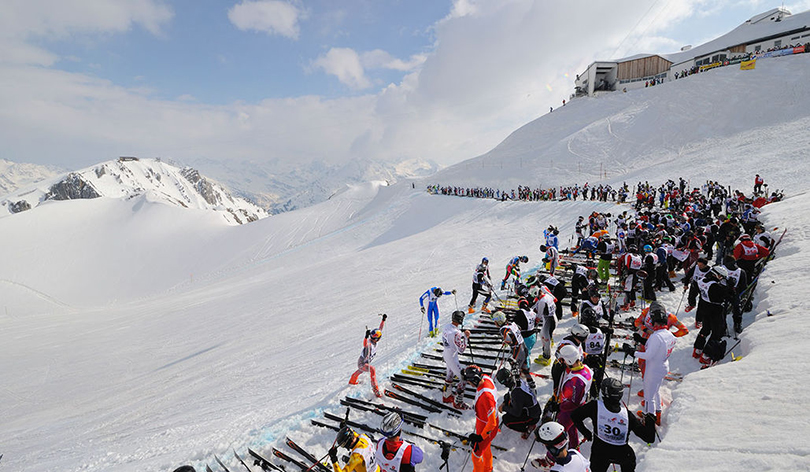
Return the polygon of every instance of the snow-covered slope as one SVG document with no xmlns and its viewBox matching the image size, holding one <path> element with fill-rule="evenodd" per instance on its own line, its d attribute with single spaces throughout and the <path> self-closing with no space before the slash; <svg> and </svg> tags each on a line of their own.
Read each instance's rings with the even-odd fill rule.
<svg viewBox="0 0 810 472">
<path fill-rule="evenodd" d="M 810 158 L 810 135 L 806 132 L 810 119 L 806 105 L 810 100 L 810 91 L 805 80 L 810 64 L 810 53 L 796 56 L 759 60 L 754 71 L 742 71 L 735 67 L 720 68 L 655 87 L 607 94 L 599 97 L 578 99 L 518 129 L 490 152 L 448 168 L 431 177 L 430 182 L 445 185 L 491 185 L 498 182 L 504 188 L 516 188 L 518 184 L 545 187 L 598 181 L 617 182 L 653 178 L 664 171 L 689 174 L 697 181 L 715 176 L 731 163 L 740 163 L 733 178 L 739 177 L 747 189 L 755 172 L 769 177 L 781 188 L 804 184 L 806 180 L 798 179 L 794 168 Z M 692 162 L 702 162 L 702 168 L 686 168 Z M 600 178 L 600 172 L 606 172 L 607 179 Z"/>
<path fill-rule="evenodd" d="M 395 372 L 432 341 L 416 342 L 421 319 L 417 297 L 432 285 L 459 289 L 458 298 L 441 299 L 442 319 L 468 298 L 470 273 L 483 255 L 492 260 L 493 278 L 516 253 L 529 255 L 529 271 L 536 266 L 540 232 L 551 223 L 561 228 L 561 244 L 568 246 L 577 214 L 624 209 L 613 204 L 590 202 L 511 202 L 432 196 L 406 185 L 367 184 L 348 188 L 321 204 L 246 225 L 226 226 L 213 214 L 153 203 L 147 197 L 49 202 L 32 211 L 0 219 L 0 295 L 6 309 L 0 311 L 0 369 L 5 378 L 0 394 L 0 444 L 8 470 L 111 471 L 166 471 L 188 461 L 201 468 L 217 453 L 236 471 L 231 447 L 244 454 L 246 445 L 264 451 L 288 434 L 323 455 L 335 436 L 307 424 L 324 409 L 336 411 L 342 394 L 370 395 L 369 385 L 346 386 L 360 350 L 365 327 L 377 324 L 381 311 L 390 315 L 375 363 L 380 379 Z M 810 203 L 806 128 L 810 99 L 806 90 L 790 77 L 810 72 L 806 56 L 761 62 L 755 75 L 727 69 L 637 92 L 578 102 L 543 118 L 534 136 L 523 128 L 490 155 L 506 161 L 515 145 L 549 149 L 615 140 L 597 113 L 610 101 L 614 110 L 629 110 L 641 102 L 651 112 L 622 126 L 622 140 L 646 145 L 619 144 L 615 149 L 633 179 L 712 178 L 746 187 L 757 170 L 774 186 L 789 188 L 787 201 L 767 206 L 763 218 L 768 225 L 790 228 L 779 254 L 764 273 L 755 310 L 745 316 L 739 360 L 701 372 L 690 354 L 694 332 L 679 341 L 670 368 L 687 374 L 683 383 L 668 383 L 662 393 L 668 405 L 660 442 L 648 447 L 635 441 L 640 471 L 807 470 L 809 427 L 800 412 L 810 391 L 801 363 L 809 356 L 803 289 L 810 281 L 805 273 L 810 251 Z M 482 167 L 480 159 L 451 171 L 460 180 L 504 187 L 527 180 L 547 163 L 540 153 L 526 153 L 525 170 Z M 511 448 L 494 463 L 497 472 L 518 470 L 531 445 L 507 430 L 495 442 Z M 475 421 L 469 413 L 460 419 L 433 418 L 454 430 L 471 432 Z M 727 101 L 721 116 L 694 106 L 712 102 L 721 88 Z M 421 443 L 429 455 L 420 470 L 436 469 L 440 463 L 438 447 Z M 544 179 L 584 183 L 584 175 L 556 176 L 547 168 Z M 467 459 L 462 452 L 451 453 L 450 470 L 460 470 Z M 674 311 L 681 294 L 664 293 L 661 300 Z M 539 381 L 540 401 L 551 392 L 549 382 Z M 566 316 L 556 332 L 562 336 L 574 321 Z M 739 99 L 760 93 L 769 94 L 771 100 Z M 768 105 L 775 103 L 786 110 L 783 118 Z M 691 327 L 694 314 L 678 314 Z M 669 115 L 692 117 L 675 122 Z M 569 130 L 552 135 L 544 129 Z"/>
<path fill-rule="evenodd" d="M 125 200 L 143 196 L 150 201 L 186 208 L 205 210 L 217 213 L 229 224 L 241 224 L 258 220 L 267 216 L 266 211 L 242 198 L 234 197 L 222 186 L 202 176 L 197 170 L 187 167 L 181 169 L 156 159 L 122 159 L 108 161 L 86 169 L 57 176 L 11 193 L 3 198 L 3 209 L 6 214 L 19 213 L 47 201 L 86 199 L 105 197 Z"/>
</svg>

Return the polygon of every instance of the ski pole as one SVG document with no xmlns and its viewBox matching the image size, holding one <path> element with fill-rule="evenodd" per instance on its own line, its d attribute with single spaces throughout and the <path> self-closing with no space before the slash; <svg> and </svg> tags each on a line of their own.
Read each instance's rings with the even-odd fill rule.
<svg viewBox="0 0 810 472">
<path fill-rule="evenodd" d="M 455 293 L 453 293 L 456 309 L 458 311 L 459 309 L 457 301 L 457 298 Z"/>
<path fill-rule="evenodd" d="M 523 464 L 520 470 L 523 472 L 525 468 L 526 463 L 528 462 L 528 458 L 529 458 L 532 451 L 535 443 L 537 442 L 536 438 L 533 440 Z"/>
<path fill-rule="evenodd" d="M 420 326 L 418 338 L 417 342 L 419 342 L 421 339 L 421 335 L 425 314 L 423 311 L 422 314 L 420 321 Z"/>
<path fill-rule="evenodd" d="M 684 298 L 687 292 L 685 291 L 683 291 L 683 294 L 678 306 L 678 308 L 675 313 L 676 317 L 679 312 Z"/>
</svg>

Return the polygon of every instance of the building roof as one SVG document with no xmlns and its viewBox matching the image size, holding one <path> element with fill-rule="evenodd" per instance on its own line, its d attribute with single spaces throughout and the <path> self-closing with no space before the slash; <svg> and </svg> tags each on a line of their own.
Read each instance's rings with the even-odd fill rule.
<svg viewBox="0 0 810 472">
<path fill-rule="evenodd" d="M 769 11 L 756 15 L 728 33 L 713 40 L 685 51 L 660 55 L 675 64 L 679 64 L 707 54 L 728 49 L 741 44 L 750 44 L 769 37 L 788 34 L 793 31 L 804 29 L 810 25 L 810 10 L 794 15 L 784 8 L 776 8 Z"/>
</svg>

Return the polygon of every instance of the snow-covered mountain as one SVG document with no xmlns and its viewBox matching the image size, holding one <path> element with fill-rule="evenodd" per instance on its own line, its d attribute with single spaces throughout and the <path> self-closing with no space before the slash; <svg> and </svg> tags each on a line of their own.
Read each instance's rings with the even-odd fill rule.
<svg viewBox="0 0 810 472">
<path fill-rule="evenodd" d="M 390 185 L 402 180 L 422 178 L 433 174 L 440 168 L 437 164 L 419 159 L 411 159 L 395 163 L 380 162 L 364 158 L 357 158 L 342 164 L 333 164 L 322 161 L 314 161 L 303 164 L 291 164 L 276 160 L 265 162 L 212 160 L 200 158 L 186 161 L 191 165 L 225 184 L 239 195 L 247 198 L 273 213 L 279 213 L 307 207 L 326 200 L 337 191 L 349 185 L 354 185 L 372 181 L 387 181 Z"/>
<path fill-rule="evenodd" d="M 100 198 L 98 197 L 129 199 L 142 196 L 149 200 L 179 207 L 211 211 L 220 215 L 229 224 L 243 224 L 267 217 L 267 211 L 242 198 L 232 196 L 223 186 L 201 175 L 199 171 L 189 167 L 179 168 L 156 159 L 119 158 L 118 160 L 104 162 L 92 167 L 42 180 L 34 185 L 22 188 L 5 196 L 0 204 L 7 215 L 31 209 L 49 201 Z"/>
<path fill-rule="evenodd" d="M 0 159 L 0 195 L 4 195 L 15 191 L 20 188 L 29 186 L 36 183 L 57 176 L 65 171 L 54 167 L 27 163 L 18 163 L 9 161 L 4 159 Z"/>
<path fill-rule="evenodd" d="M 514 254 L 529 255 L 526 273 L 538 268 L 540 230 L 550 224 L 560 227 L 560 243 L 567 246 L 577 215 L 627 208 L 600 202 L 513 202 L 434 196 L 404 183 L 350 185 L 327 201 L 246 225 L 227 226 L 209 212 L 197 212 L 144 199 L 87 199 L 44 204 L 35 210 L 0 219 L 0 334 L 0 371 L 5 374 L 0 396 L 0 442 L 4 468 L 16 471 L 166 471 L 188 462 L 203 470 L 217 453 L 230 469 L 238 471 L 233 449 L 244 455 L 247 446 L 264 453 L 288 435 L 323 456 L 335 435 L 308 422 L 325 411 L 338 412 L 343 395 L 370 398 L 370 387 L 346 385 L 359 356 L 366 326 L 375 326 L 382 312 L 389 314 L 374 364 L 381 382 L 435 345 L 435 338 L 417 340 L 420 325 L 419 296 L 429 287 L 458 288 L 458 296 L 440 298 L 441 321 L 470 296 L 470 275 L 483 255 L 490 258 L 494 278 Z M 677 341 L 669 369 L 686 375 L 682 382 L 666 382 L 661 392 L 665 405 L 660 440 L 649 446 L 632 438 L 640 472 L 776 470 L 808 470 L 810 426 L 801 412 L 810 399 L 810 379 L 801 373 L 810 354 L 810 326 L 802 321 L 810 306 L 803 292 L 810 283 L 806 268 L 810 262 L 810 96 L 802 79 L 810 74 L 810 53 L 801 56 L 761 61 L 755 71 L 724 68 L 651 88 L 578 101 L 521 129 L 491 153 L 429 178 L 430 183 L 473 183 L 510 189 L 514 182 L 539 185 L 545 182 L 584 183 L 599 172 L 576 170 L 577 159 L 614 159 L 626 169 L 614 178 L 660 182 L 681 176 L 696 182 L 709 178 L 749 191 L 754 173 L 760 173 L 772 187 L 788 188 L 786 201 L 766 206 L 761 219 L 770 227 L 788 228 L 788 234 L 758 283 L 754 310 L 744 315 L 740 345 L 733 351 L 743 359 L 702 370 L 691 354 L 695 330 Z M 496 453 L 496 472 L 518 471 L 527 456 L 538 457 L 540 447 L 505 429 L 494 441 L 510 450 Z M 476 421 L 469 411 L 457 419 L 432 413 L 429 420 L 459 432 L 472 432 Z M 682 293 L 660 292 L 660 300 L 692 329 L 695 314 L 683 312 Z M 427 453 L 418 470 L 437 470 L 442 462 L 436 445 L 415 440 Z M 449 470 L 469 469 L 469 454 L 460 449 L 450 452 Z M 551 381 L 537 378 L 538 396 L 542 403 L 551 396 Z M 558 343 L 576 321 L 566 315 L 554 333 Z M 636 410 L 641 399 L 633 393 L 627 403 Z M 640 387 L 638 375 L 632 380 L 634 393 Z"/>
</svg>

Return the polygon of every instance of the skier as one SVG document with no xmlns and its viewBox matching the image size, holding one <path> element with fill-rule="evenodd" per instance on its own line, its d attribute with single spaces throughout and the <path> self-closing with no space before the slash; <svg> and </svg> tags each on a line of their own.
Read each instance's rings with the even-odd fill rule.
<svg viewBox="0 0 810 472">
<path fill-rule="evenodd" d="M 604 283 L 608 283 L 609 277 L 610 275 L 609 270 L 615 248 L 615 244 L 613 244 L 609 236 L 605 235 L 598 244 L 596 251 L 599 255 L 599 260 L 597 270 L 600 280 Z"/>
<path fill-rule="evenodd" d="M 652 443 L 655 439 L 655 417 L 647 414 L 643 422 L 638 420 L 635 415 L 629 415 L 628 410 L 621 405 L 624 386 L 618 379 L 606 378 L 601 382 L 601 400 L 593 400 L 578 408 L 572 414 L 572 418 L 577 428 L 582 434 L 586 441 L 593 440 L 590 457 L 592 472 L 606 472 L 610 464 L 618 464 L 623 472 L 634 472 L 636 464 L 635 452 L 628 443 L 630 430 L 647 443 Z M 583 421 L 588 418 L 592 420 L 593 432 L 587 429 Z"/>
<path fill-rule="evenodd" d="M 710 364 L 719 360 L 725 353 L 725 346 L 721 339 L 725 334 L 726 323 L 724 302 L 729 298 L 729 289 L 719 282 L 723 280 L 729 275 L 726 267 L 715 265 L 701 281 L 693 281 L 688 296 L 688 306 L 684 309 L 688 312 L 694 309 L 698 293 L 700 297 L 697 307 L 696 320 L 699 316 L 704 320 L 704 324 L 701 328 L 694 343 L 693 357 L 698 359 L 703 364 Z M 703 351 L 709 349 L 708 353 Z"/>
<path fill-rule="evenodd" d="M 724 266 L 726 267 L 728 275 L 726 280 L 729 288 L 733 293 L 731 306 L 734 331 L 738 334 L 742 332 L 742 312 L 745 307 L 741 306 L 741 297 L 748 284 L 747 274 L 742 269 L 737 266 L 736 261 L 733 256 L 726 256 L 724 259 Z"/>
<path fill-rule="evenodd" d="M 763 184 L 764 184 L 764 179 L 758 174 L 755 175 L 754 184 L 754 193 L 755 195 L 759 195 L 761 193 Z"/>
<path fill-rule="evenodd" d="M 422 294 L 419 300 L 421 310 L 423 315 L 427 312 L 426 311 L 423 301 L 428 300 L 427 316 L 429 323 L 429 335 L 432 337 L 438 334 L 438 322 L 439 318 L 438 299 L 443 295 L 456 295 L 456 290 L 454 289 L 448 292 L 443 290 L 439 287 L 433 287 Z"/>
<path fill-rule="evenodd" d="M 568 296 L 568 292 L 565 287 L 565 283 L 560 281 L 556 276 L 546 276 L 543 274 L 538 274 L 536 277 L 536 282 L 544 286 L 548 289 L 553 297 L 555 304 L 555 315 L 558 321 L 561 321 L 563 314 L 563 305 L 561 301 Z"/>
<path fill-rule="evenodd" d="M 626 343 L 622 346 L 626 354 L 645 360 L 645 368 L 643 377 L 644 403 L 644 412 L 655 415 L 657 426 L 661 421 L 661 400 L 659 390 L 664 378 L 669 373 L 669 366 L 668 359 L 676 343 L 676 338 L 668 329 L 668 314 L 663 306 L 659 303 L 650 309 L 649 313 L 653 326 L 654 331 L 645 342 L 643 351 L 636 351 L 633 347 Z"/>
<path fill-rule="evenodd" d="M 571 345 L 567 345 L 560 349 L 559 354 L 566 367 L 563 379 L 554 395 L 554 403 L 550 405 L 552 409 L 558 409 L 556 420 L 566 428 L 572 449 L 580 445 L 578 434 L 570 415 L 575 409 L 584 404 L 588 394 L 592 380 L 592 370 L 583 364 L 580 350 Z"/>
<path fill-rule="evenodd" d="M 580 247 L 585 237 L 584 235 L 587 228 L 587 222 L 585 222 L 583 216 L 579 216 L 575 226 L 575 231 L 577 239 L 575 247 Z"/>
<path fill-rule="evenodd" d="M 527 263 L 529 258 L 526 256 L 514 256 L 506 266 L 506 274 L 503 280 L 500 289 L 504 290 L 507 282 L 510 276 L 514 275 L 516 280 L 519 280 L 520 276 L 520 262 Z"/>
<path fill-rule="evenodd" d="M 576 324 L 570 329 L 570 334 L 563 338 L 557 346 L 555 354 L 556 361 L 552 364 L 551 373 L 553 384 L 553 391 L 557 391 L 561 380 L 565 371 L 565 364 L 560 354 L 560 350 L 567 345 L 574 346 L 579 352 L 579 356 L 584 359 L 583 343 L 587 338 L 590 332 L 587 326 L 580 324 Z"/>
<path fill-rule="evenodd" d="M 737 265 L 746 272 L 749 280 L 753 280 L 756 275 L 756 262 L 769 256 L 770 252 L 766 247 L 756 244 L 747 233 L 740 236 L 740 242 L 734 247 L 733 252 L 734 257 L 737 261 Z"/>
<path fill-rule="evenodd" d="M 371 362 L 376 355 L 377 343 L 381 338 L 384 325 L 387 318 L 387 314 L 382 314 L 381 322 L 378 329 L 366 330 L 365 336 L 363 344 L 363 349 L 357 362 L 358 368 L 350 377 L 349 384 L 354 385 L 358 384 L 359 376 L 364 372 L 369 372 L 371 380 L 373 392 L 378 398 L 382 397 L 376 378 L 376 372 Z"/>
<path fill-rule="evenodd" d="M 658 258 L 651 245 L 647 244 L 643 246 L 644 253 L 643 274 L 639 275 L 645 275 L 643 278 L 642 301 L 651 302 L 656 300 L 656 294 L 653 286 L 656 279 L 656 269 L 658 262 Z"/>
<path fill-rule="evenodd" d="M 597 277 L 597 272 L 593 269 L 588 269 L 584 266 L 575 264 L 573 266 L 573 273 L 571 281 L 571 311 L 574 318 L 578 317 L 579 309 L 579 296 L 581 292 L 583 294 L 583 298 L 587 298 L 587 288 L 594 283 Z"/>
<path fill-rule="evenodd" d="M 541 417 L 542 410 L 536 398 L 535 393 L 524 379 L 516 378 L 507 368 L 500 368 L 496 374 L 496 380 L 509 390 L 504 396 L 498 411 L 503 414 L 502 419 L 503 425 L 522 434 L 522 439 L 526 439 L 536 426 Z"/>
<path fill-rule="evenodd" d="M 347 426 L 343 426 L 338 432 L 335 440 L 335 444 L 329 449 L 328 454 L 332 464 L 334 472 L 379 472 L 379 467 L 376 463 L 375 450 L 369 437 L 364 434 L 357 433 Z M 340 466 L 337 455 L 338 447 L 349 450 L 351 453 L 345 467 Z"/>
<path fill-rule="evenodd" d="M 650 313 L 654 311 L 667 311 L 661 303 L 656 301 L 642 311 L 640 315 L 634 320 L 634 325 L 639 332 L 633 334 L 634 340 L 639 344 L 636 350 L 644 351 L 644 345 L 655 330 Z M 690 332 L 687 327 L 672 313 L 667 313 L 667 324 L 666 329 L 670 331 L 673 327 L 677 329 L 673 334 L 676 338 L 684 336 Z M 645 362 L 643 358 L 638 360 L 639 367 L 643 376 L 645 372 Z M 640 391 L 638 396 L 643 396 Z"/>
<path fill-rule="evenodd" d="M 537 295 L 537 300 L 532 309 L 538 318 L 542 318 L 542 328 L 540 336 L 542 351 L 542 356 L 537 358 L 536 362 L 542 365 L 548 365 L 551 361 L 551 345 L 553 338 L 553 333 L 556 326 L 555 313 L 556 315 L 556 303 L 555 298 L 551 295 L 545 286 L 542 290 L 538 290 Z"/>
<path fill-rule="evenodd" d="M 458 409 L 470 409 L 463 401 L 463 394 L 466 386 L 458 356 L 465 350 L 469 342 L 470 330 L 461 331 L 460 327 L 464 321 L 465 315 L 463 311 L 455 311 L 452 315 L 452 322 L 444 327 L 442 334 L 443 356 L 447 369 L 444 388 L 443 401 L 446 403 L 453 403 L 453 406 Z M 457 377 L 459 381 L 455 388 L 452 388 L 453 379 Z"/>
<path fill-rule="evenodd" d="M 512 371 L 515 376 L 521 376 L 525 378 L 530 387 L 534 390 L 535 386 L 534 381 L 530 374 L 528 363 L 528 351 L 525 345 L 519 326 L 513 321 L 501 327 L 500 332 L 504 344 L 509 347 L 508 353 L 510 357 L 508 360 L 512 367 Z"/>
<path fill-rule="evenodd" d="M 476 365 L 471 365 L 464 369 L 464 379 L 477 387 L 474 407 L 476 419 L 475 432 L 469 435 L 468 439 L 472 446 L 473 472 L 489 472 L 493 471 L 492 462 L 491 444 L 499 430 L 499 418 L 497 406 L 497 390 L 491 378 L 487 375 Z"/>
<path fill-rule="evenodd" d="M 467 313 L 475 313 L 475 303 L 478 298 L 478 294 L 480 293 L 485 296 L 483 306 L 481 306 L 481 311 L 485 313 L 491 313 L 490 309 L 486 307 L 492 297 L 492 282 L 489 277 L 489 260 L 485 257 L 475 269 L 472 282 L 472 297 L 470 300 L 470 305 L 467 309 Z"/>
<path fill-rule="evenodd" d="M 417 446 L 401 439 L 400 437 L 403 420 L 402 416 L 397 412 L 389 412 L 382 420 L 379 430 L 385 437 L 378 441 L 376 448 L 375 460 L 381 472 L 414 472 L 415 466 L 423 461 L 424 455 L 423 451 Z"/>
<path fill-rule="evenodd" d="M 548 264 L 548 269 L 551 276 L 555 275 L 557 267 L 559 263 L 559 252 L 557 248 L 553 246 L 541 245 L 540 247 L 540 251 L 546 253 L 542 260 L 543 262 Z"/>
<path fill-rule="evenodd" d="M 624 303 L 619 309 L 626 311 L 634 307 L 636 298 L 635 288 L 638 282 L 637 275 L 638 271 L 642 269 L 643 261 L 641 255 L 637 254 L 637 249 L 635 245 L 629 245 L 626 253 L 619 258 L 618 263 L 618 275 L 621 281 L 622 289 L 624 293 Z"/>
<path fill-rule="evenodd" d="M 579 451 L 574 448 L 569 446 L 569 438 L 565 428 L 558 422 L 551 421 L 544 424 L 535 431 L 536 440 L 545 445 L 547 453 L 544 457 L 533 459 L 531 464 L 538 469 L 549 470 L 549 472 L 590 472 L 590 463 Z"/>
<path fill-rule="evenodd" d="M 545 246 L 553 247 L 558 250 L 558 238 L 557 236 L 559 233 L 558 229 L 551 224 L 544 232 Z"/>
</svg>

